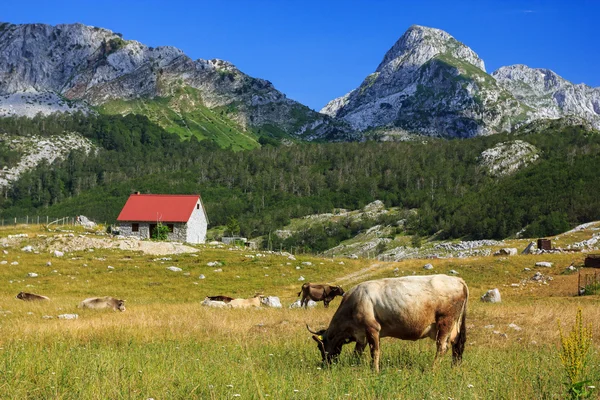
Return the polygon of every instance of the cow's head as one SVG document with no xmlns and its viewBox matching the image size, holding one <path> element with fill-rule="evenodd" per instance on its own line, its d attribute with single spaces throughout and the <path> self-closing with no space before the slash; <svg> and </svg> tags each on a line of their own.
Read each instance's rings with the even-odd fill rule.
<svg viewBox="0 0 600 400">
<path fill-rule="evenodd" d="M 24 296 L 24 292 L 21 291 L 21 292 L 16 295 L 16 298 L 18 299 L 22 299 L 26 296 Z"/>
<path fill-rule="evenodd" d="M 323 362 L 328 364 L 332 362 L 341 352 L 343 343 L 333 343 L 328 337 L 326 328 L 315 332 L 307 325 L 307 329 L 313 334 L 311 338 L 317 342 L 318 348 L 321 353 Z"/>
<path fill-rule="evenodd" d="M 125 304 L 125 300 L 118 300 L 117 305 L 117 309 L 122 312 L 126 310 Z"/>
<path fill-rule="evenodd" d="M 331 292 L 333 295 L 344 296 L 345 293 L 342 287 L 340 286 L 332 286 L 331 291 Z"/>
</svg>

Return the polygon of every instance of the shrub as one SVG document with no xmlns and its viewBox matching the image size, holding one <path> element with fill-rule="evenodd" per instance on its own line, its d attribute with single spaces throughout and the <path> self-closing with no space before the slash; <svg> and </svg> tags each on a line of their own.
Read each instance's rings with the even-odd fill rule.
<svg viewBox="0 0 600 400">
<path fill-rule="evenodd" d="M 154 230 L 153 229 L 152 235 L 152 239 L 163 241 L 168 239 L 169 227 L 159 222 Z"/>
<path fill-rule="evenodd" d="M 584 375 L 589 356 L 589 352 L 592 342 L 592 333 L 591 324 L 586 327 L 584 326 L 582 316 L 582 310 L 578 308 L 575 323 L 568 335 L 564 334 L 559 320 L 558 322 L 560 335 L 561 345 L 560 359 L 567 376 L 567 380 L 566 384 L 569 397 L 572 399 L 582 399 L 591 397 L 591 392 L 586 385 L 591 381 L 584 379 Z"/>
</svg>

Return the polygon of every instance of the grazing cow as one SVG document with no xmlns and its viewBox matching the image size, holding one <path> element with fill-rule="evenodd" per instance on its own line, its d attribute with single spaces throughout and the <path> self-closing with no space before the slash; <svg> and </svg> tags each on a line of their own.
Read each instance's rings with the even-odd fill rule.
<svg viewBox="0 0 600 400">
<path fill-rule="evenodd" d="M 15 296 L 17 297 L 15 298 L 20 299 L 26 301 L 41 301 L 50 300 L 48 297 L 41 295 L 30 293 L 25 292 L 21 292 Z"/>
<path fill-rule="evenodd" d="M 206 297 L 202 303 L 200 303 L 204 306 L 216 308 L 231 308 L 231 304 L 223 301 L 213 300 L 212 301 L 210 297 Z"/>
<path fill-rule="evenodd" d="M 88 298 L 84 300 L 79 304 L 78 308 L 101 309 L 110 308 L 114 311 L 118 310 L 121 311 L 125 311 L 125 300 L 121 300 L 108 296 L 100 297 Z"/>
<path fill-rule="evenodd" d="M 330 302 L 337 296 L 344 296 L 344 292 L 341 286 L 322 285 L 320 284 L 305 283 L 302 287 L 300 292 L 297 293 L 299 297 L 302 293 L 301 306 L 307 307 L 309 299 L 315 301 L 315 302 L 322 301 L 324 302 L 324 307 L 328 308 Z"/>
<path fill-rule="evenodd" d="M 437 351 L 433 363 L 447 351 L 448 345 L 452 343 L 453 365 L 461 361 L 466 339 L 466 313 L 468 298 L 468 287 L 462 279 L 445 275 L 430 275 L 382 279 L 364 282 L 354 287 L 344 296 L 327 329 L 315 333 L 307 326 L 318 346 L 324 362 L 329 363 L 339 355 L 344 344 L 356 341 L 355 354 L 360 355 L 369 343 L 374 370 L 379 373 L 380 337 L 392 337 L 405 340 L 416 340 L 428 337 L 436 341 Z"/>
<path fill-rule="evenodd" d="M 207 296 L 206 298 L 212 301 L 216 301 L 228 303 L 235 299 L 227 296 L 217 295 L 219 296 Z"/>
<path fill-rule="evenodd" d="M 244 309 L 254 307 L 260 307 L 261 305 L 261 301 L 264 296 L 262 295 L 255 295 L 254 297 L 247 299 L 234 299 L 230 302 L 228 304 L 233 308 L 237 308 Z"/>
</svg>

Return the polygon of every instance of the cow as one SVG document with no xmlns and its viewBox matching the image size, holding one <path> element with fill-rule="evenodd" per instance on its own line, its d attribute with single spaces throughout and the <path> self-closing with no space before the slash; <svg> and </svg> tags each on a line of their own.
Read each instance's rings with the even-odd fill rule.
<svg viewBox="0 0 600 400">
<path fill-rule="evenodd" d="M 82 301 L 78 306 L 79 308 L 100 309 L 110 308 L 114 311 L 118 310 L 122 312 L 126 310 L 125 305 L 125 300 L 121 300 L 108 296 L 103 297 L 98 297 L 88 298 Z"/>
<path fill-rule="evenodd" d="M 21 292 L 15 296 L 17 297 L 15 298 L 25 301 L 43 301 L 50 300 L 48 297 L 41 295 L 30 293 L 25 292 Z"/>
<path fill-rule="evenodd" d="M 255 295 L 254 297 L 247 299 L 234 299 L 230 302 L 228 304 L 233 308 L 237 308 L 244 309 L 254 307 L 260 307 L 261 305 L 262 298 L 265 296 L 262 295 Z"/>
<path fill-rule="evenodd" d="M 360 356 L 369 343 L 373 368 L 379 373 L 380 345 L 380 337 L 392 337 L 405 340 L 416 340 L 428 337 L 436 341 L 437 349 L 433 364 L 447 351 L 448 344 L 452 344 L 453 366 L 461 361 L 466 339 L 466 314 L 469 291 L 466 284 L 461 278 L 444 275 L 431 275 L 427 276 L 411 276 L 367 281 L 359 284 L 347 292 L 331 320 L 327 329 L 316 332 L 307 327 L 313 338 L 317 343 L 324 363 L 329 363 L 339 355 L 344 344 L 356 341 L 355 354 Z"/>
<path fill-rule="evenodd" d="M 227 296 L 217 295 L 219 296 L 207 296 L 206 298 L 210 300 L 211 301 L 218 301 L 228 303 L 235 299 Z"/>
<path fill-rule="evenodd" d="M 344 292 L 341 286 L 324 285 L 320 284 L 305 283 L 302 287 L 300 292 L 296 295 L 299 296 L 302 294 L 301 305 L 307 308 L 309 299 L 317 302 L 322 300 L 324 303 L 324 307 L 328 308 L 330 302 L 337 296 L 344 296 Z"/>
<path fill-rule="evenodd" d="M 231 304 L 223 301 L 213 300 L 212 301 L 210 297 L 206 297 L 202 303 L 200 303 L 204 306 L 216 308 L 231 308 Z"/>
</svg>

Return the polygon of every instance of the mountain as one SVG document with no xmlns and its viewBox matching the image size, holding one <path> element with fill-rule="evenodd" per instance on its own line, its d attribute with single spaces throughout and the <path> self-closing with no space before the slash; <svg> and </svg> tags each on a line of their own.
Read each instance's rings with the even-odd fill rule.
<svg viewBox="0 0 600 400">
<path fill-rule="evenodd" d="M 186 137 L 211 138 L 224 147 L 247 148 L 258 146 L 257 137 L 261 135 L 280 137 L 290 136 L 308 139 L 335 138 L 345 130 L 344 126 L 287 97 L 275 89 L 271 82 L 246 75 L 229 62 L 221 60 L 192 60 L 179 49 L 168 46 L 152 48 L 133 40 L 123 40 L 122 35 L 106 29 L 78 24 L 59 25 L 31 24 L 17 25 L 2 23 L 0 27 L 0 115 L 33 115 L 39 112 L 46 114 L 57 111 L 66 112 L 79 110 L 112 114 L 144 114 L 170 132 Z"/>
<path fill-rule="evenodd" d="M 483 60 L 472 50 L 442 30 L 415 25 L 409 28 L 387 53 L 375 72 L 366 77 L 360 86 L 347 94 L 328 103 L 320 112 L 347 122 L 358 131 L 367 132 L 377 128 L 383 128 L 396 135 L 411 133 L 445 137 L 470 137 L 511 131 L 525 123 L 542 118 L 556 118 L 567 115 L 580 116 L 597 127 L 599 115 L 598 96 L 599 89 L 593 89 L 583 85 L 574 85 L 548 70 L 534 70 L 523 66 L 503 67 L 491 75 L 486 72 Z"/>
<path fill-rule="evenodd" d="M 593 88 L 583 84 L 574 84 L 566 80 L 550 70 L 539 68 L 531 68 L 525 65 L 514 65 L 500 68 L 491 74 L 501 86 L 510 92 L 520 101 L 533 109 L 532 117 L 536 119 L 553 119 L 568 115 L 578 116 L 590 122 L 596 129 L 600 129 L 600 88 Z"/>
</svg>

